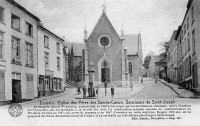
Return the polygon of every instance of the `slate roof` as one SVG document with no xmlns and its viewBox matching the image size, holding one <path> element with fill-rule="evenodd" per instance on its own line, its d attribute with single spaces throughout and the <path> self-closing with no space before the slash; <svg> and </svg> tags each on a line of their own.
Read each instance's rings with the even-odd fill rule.
<svg viewBox="0 0 200 126">
<path fill-rule="evenodd" d="M 124 35 L 125 41 L 124 39 L 124 44 L 127 48 L 127 54 L 130 55 L 137 55 L 138 51 L 138 47 L 139 41 L 138 43 L 139 39 L 139 35 L 137 34 L 127 34 L 129 35 Z"/>
</svg>

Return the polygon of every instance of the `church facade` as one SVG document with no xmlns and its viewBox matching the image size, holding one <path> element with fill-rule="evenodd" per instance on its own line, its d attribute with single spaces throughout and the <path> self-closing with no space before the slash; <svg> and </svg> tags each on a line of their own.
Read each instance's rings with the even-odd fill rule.
<svg viewBox="0 0 200 126">
<path fill-rule="evenodd" d="M 84 75 L 83 77 L 84 85 L 88 86 L 89 78 L 88 70 L 91 65 L 91 63 L 95 70 L 94 77 L 94 86 L 100 85 L 106 82 L 115 86 L 123 87 L 131 85 L 130 84 L 130 82 L 135 83 L 139 82 L 142 76 L 142 69 L 143 65 L 142 56 L 142 50 L 141 37 L 140 33 L 138 34 L 124 35 L 123 30 L 121 31 L 121 35 L 118 35 L 118 34 L 109 20 L 105 12 L 103 12 L 101 16 L 89 37 L 87 39 L 87 32 L 85 29 L 84 33 L 85 38 L 84 36 L 85 46 L 83 51 L 84 63 L 83 71 Z"/>
</svg>

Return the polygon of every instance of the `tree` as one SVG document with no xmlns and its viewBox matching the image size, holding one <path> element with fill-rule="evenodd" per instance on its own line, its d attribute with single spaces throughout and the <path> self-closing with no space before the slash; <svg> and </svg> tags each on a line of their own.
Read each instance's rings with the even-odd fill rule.
<svg viewBox="0 0 200 126">
<path fill-rule="evenodd" d="M 144 65 L 145 69 L 148 69 L 149 68 L 149 64 L 151 57 L 152 56 L 148 54 L 145 58 L 144 61 Z"/>
<path fill-rule="evenodd" d="M 168 58 L 167 57 L 167 53 L 169 45 L 169 42 L 167 41 L 163 42 L 160 42 L 159 44 L 161 47 L 160 51 L 161 51 L 160 55 L 159 55 L 161 58 L 161 60 L 164 59 Z"/>
</svg>

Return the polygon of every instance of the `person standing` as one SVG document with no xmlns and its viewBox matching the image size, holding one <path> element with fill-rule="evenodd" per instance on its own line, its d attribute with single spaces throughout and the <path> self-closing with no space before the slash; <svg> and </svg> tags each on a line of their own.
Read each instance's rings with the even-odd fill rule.
<svg viewBox="0 0 200 126">
<path fill-rule="evenodd" d="M 86 87 L 84 85 L 83 90 L 83 98 L 87 97 L 86 96 Z"/>
<path fill-rule="evenodd" d="M 107 81 L 104 82 L 105 92 L 105 97 L 107 93 Z"/>
<path fill-rule="evenodd" d="M 90 95 L 90 87 L 88 85 L 88 97 L 92 97 Z"/>
<path fill-rule="evenodd" d="M 98 98 L 98 87 L 97 85 L 96 91 L 96 95 Z"/>
<path fill-rule="evenodd" d="M 141 83 L 143 83 L 143 77 L 141 80 Z"/>
<path fill-rule="evenodd" d="M 130 85 L 131 90 L 132 92 L 133 85 L 131 82 Z"/>
<path fill-rule="evenodd" d="M 114 87 L 112 85 L 111 90 L 111 96 L 114 97 Z"/>
</svg>

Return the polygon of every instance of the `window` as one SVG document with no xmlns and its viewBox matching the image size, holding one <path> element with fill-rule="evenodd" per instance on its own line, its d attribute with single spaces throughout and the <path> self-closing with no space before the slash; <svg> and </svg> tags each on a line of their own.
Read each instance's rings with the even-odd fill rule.
<svg viewBox="0 0 200 126">
<path fill-rule="evenodd" d="M 20 63 L 20 39 L 13 37 L 12 38 L 12 62 L 15 63 Z"/>
<path fill-rule="evenodd" d="M 11 27 L 16 30 L 20 31 L 20 18 L 17 16 L 12 14 L 11 17 Z"/>
<path fill-rule="evenodd" d="M 129 74 L 132 74 L 132 63 L 130 62 L 128 63 L 129 69 Z"/>
<path fill-rule="evenodd" d="M 109 45 L 111 41 L 109 37 L 104 35 L 105 36 L 102 36 L 100 37 L 99 42 L 101 46 L 105 47 L 109 46 Z"/>
<path fill-rule="evenodd" d="M 60 57 L 57 57 L 57 70 L 60 71 Z"/>
<path fill-rule="evenodd" d="M 0 31 L 0 59 L 3 59 L 3 53 L 4 39 L 4 33 Z"/>
<path fill-rule="evenodd" d="M 5 100 L 5 71 L 1 71 L 0 69 L 0 100 Z"/>
<path fill-rule="evenodd" d="M 192 51 L 194 55 L 196 53 L 195 46 L 195 30 L 193 30 L 192 35 L 192 47 L 193 51 Z"/>
<path fill-rule="evenodd" d="M 45 67 L 45 68 L 49 68 L 49 53 L 45 52 L 44 55 Z"/>
<path fill-rule="evenodd" d="M 188 41 L 188 52 L 190 49 L 190 36 L 188 32 L 187 43 Z"/>
<path fill-rule="evenodd" d="M 48 36 L 44 36 L 44 47 L 49 48 L 49 37 Z"/>
<path fill-rule="evenodd" d="M 25 25 L 25 34 L 31 37 L 33 37 L 33 26 L 30 24 L 26 22 Z"/>
<path fill-rule="evenodd" d="M 57 53 L 60 53 L 60 43 L 57 42 Z"/>
<path fill-rule="evenodd" d="M 184 36 L 186 32 L 186 23 L 184 26 Z"/>
<path fill-rule="evenodd" d="M 33 45 L 29 43 L 26 43 L 26 65 L 31 66 L 33 66 Z"/>
<path fill-rule="evenodd" d="M 0 22 L 4 22 L 4 8 L 0 7 Z"/>
<path fill-rule="evenodd" d="M 192 25 L 194 21 L 194 5 L 191 9 L 191 15 L 192 23 L 191 21 Z"/>
</svg>

